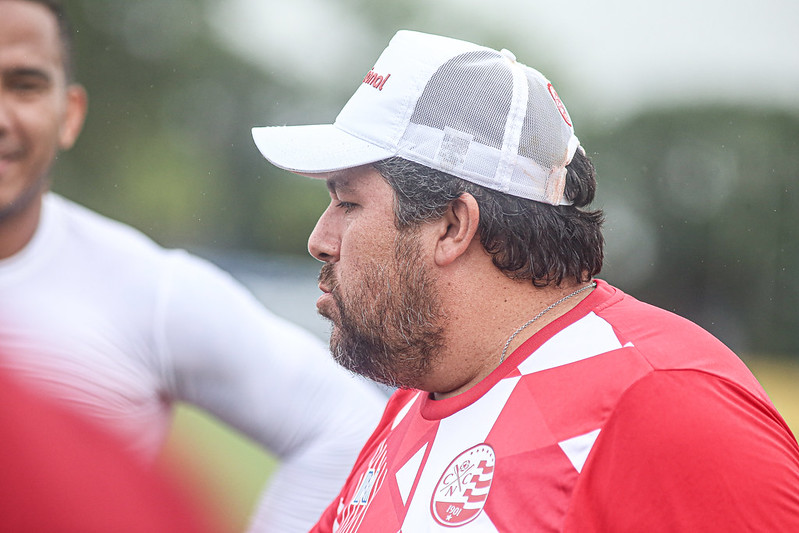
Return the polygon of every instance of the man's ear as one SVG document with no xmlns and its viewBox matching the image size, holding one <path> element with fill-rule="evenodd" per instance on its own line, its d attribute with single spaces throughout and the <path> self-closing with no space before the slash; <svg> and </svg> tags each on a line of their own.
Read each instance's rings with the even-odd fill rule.
<svg viewBox="0 0 799 533">
<path fill-rule="evenodd" d="M 72 84 L 67 87 L 66 106 L 59 132 L 59 149 L 66 150 L 71 148 L 77 139 L 82 129 L 87 112 L 88 102 L 88 98 L 85 89 L 80 85 L 76 84 Z"/>
<path fill-rule="evenodd" d="M 441 225 L 436 246 L 434 258 L 436 264 L 443 267 L 449 265 L 466 252 L 477 233 L 479 218 L 479 207 L 474 197 L 467 193 L 463 193 L 452 202 L 439 223 Z"/>
</svg>

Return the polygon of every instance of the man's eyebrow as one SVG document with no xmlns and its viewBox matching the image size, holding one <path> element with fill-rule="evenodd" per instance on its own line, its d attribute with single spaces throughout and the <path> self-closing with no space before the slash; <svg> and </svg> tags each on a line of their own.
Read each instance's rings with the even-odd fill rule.
<svg viewBox="0 0 799 533">
<path fill-rule="evenodd" d="M 42 69 L 31 67 L 15 67 L 1 73 L 5 77 L 30 77 L 39 78 L 48 82 L 52 80 L 50 73 Z"/>
<path fill-rule="evenodd" d="M 331 194 L 336 194 L 342 192 L 347 192 L 351 190 L 350 182 L 351 180 L 344 176 L 338 175 L 334 175 L 326 180 L 327 187 Z"/>
</svg>

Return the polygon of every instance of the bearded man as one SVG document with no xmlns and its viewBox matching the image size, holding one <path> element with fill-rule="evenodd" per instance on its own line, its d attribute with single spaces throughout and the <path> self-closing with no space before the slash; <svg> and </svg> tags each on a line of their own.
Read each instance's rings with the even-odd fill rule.
<svg viewBox="0 0 799 533">
<path fill-rule="evenodd" d="M 403 31 L 395 36 L 332 125 L 254 128 L 254 140 L 264 156 L 280 168 L 325 180 L 332 199 L 309 238 L 309 252 L 323 263 L 317 307 L 332 322 L 331 349 L 337 362 L 372 379 L 398 387 L 338 497 L 312 531 L 364 532 L 471 531 L 489 532 L 732 531 L 799 531 L 799 446 L 759 384 L 739 358 L 707 332 L 687 320 L 637 300 L 596 277 L 603 265 L 602 211 L 588 209 L 596 190 L 595 170 L 573 131 L 572 120 L 550 82 L 541 73 L 516 61 L 514 54 L 439 36 Z"/>
</svg>

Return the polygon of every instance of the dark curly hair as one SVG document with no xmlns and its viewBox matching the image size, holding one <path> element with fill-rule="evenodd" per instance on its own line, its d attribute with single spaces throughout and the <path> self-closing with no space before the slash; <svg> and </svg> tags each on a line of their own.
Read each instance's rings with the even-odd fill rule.
<svg viewBox="0 0 799 533">
<path fill-rule="evenodd" d="M 397 156 L 378 162 L 373 165 L 393 188 L 395 198 L 394 207 L 396 227 L 401 230 L 441 217 L 452 201 L 465 193 L 471 194 L 477 201 L 480 211 L 478 231 L 482 245 L 491 256 L 494 264 L 512 279 L 529 280 L 536 286 L 559 285 L 565 278 L 584 283 L 600 272 L 602 266 L 604 242 L 601 231 L 604 218 L 603 211 L 583 209 L 593 201 L 596 190 L 596 176 L 594 166 L 580 147 L 567 168 L 565 195 L 572 205 L 554 206 L 495 191 Z"/>
</svg>

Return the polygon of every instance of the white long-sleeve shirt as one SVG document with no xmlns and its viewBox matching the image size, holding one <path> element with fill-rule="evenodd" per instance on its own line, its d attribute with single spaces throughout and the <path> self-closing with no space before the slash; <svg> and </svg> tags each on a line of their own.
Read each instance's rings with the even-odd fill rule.
<svg viewBox="0 0 799 533">
<path fill-rule="evenodd" d="M 32 241 L 19 254 L 0 262 L 0 349 L 2 364 L 63 403 L 72 406 L 120 434 L 134 451 L 150 461 L 160 452 L 171 423 L 173 402 L 183 401 L 203 409 L 256 440 L 282 460 L 261 503 L 256 524 L 265 531 L 306 531 L 341 487 L 357 453 L 379 418 L 385 399 L 375 388 L 340 369 L 330 358 L 326 347 L 312 334 L 270 313 L 232 277 L 205 261 L 183 251 L 163 249 L 136 230 L 103 217 L 52 193 L 46 195 L 40 225 Z"/>
</svg>

